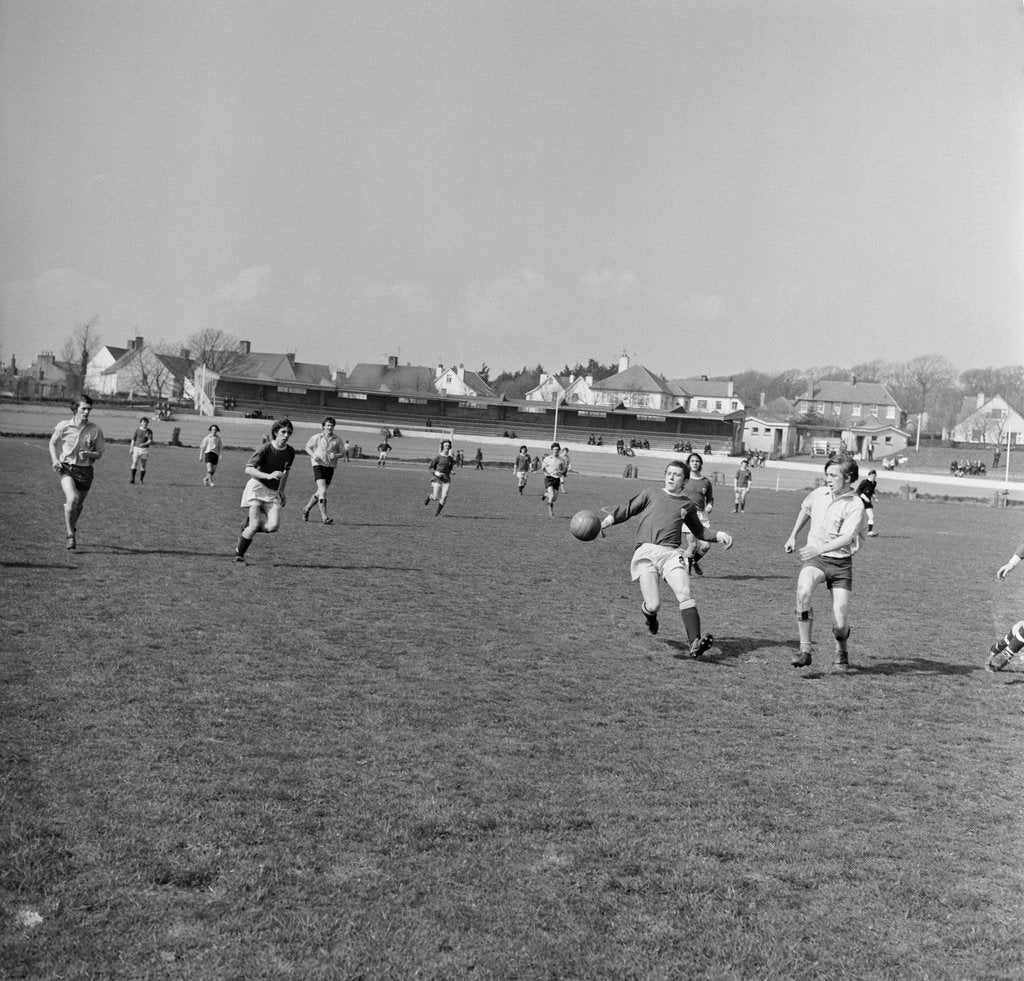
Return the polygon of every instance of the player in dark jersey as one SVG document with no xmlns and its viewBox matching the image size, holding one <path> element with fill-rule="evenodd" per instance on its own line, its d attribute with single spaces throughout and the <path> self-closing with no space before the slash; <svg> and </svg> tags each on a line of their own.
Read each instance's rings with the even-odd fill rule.
<svg viewBox="0 0 1024 981">
<path fill-rule="evenodd" d="M 250 478 L 243 492 L 240 506 L 247 510 L 248 517 L 237 543 L 234 561 L 245 564 L 244 557 L 255 535 L 260 532 L 275 533 L 279 527 L 281 510 L 285 507 L 285 485 L 295 457 L 295 449 L 287 444 L 293 432 L 292 423 L 285 417 L 272 425 L 270 442 L 264 443 L 250 458 L 244 470 Z"/>
<path fill-rule="evenodd" d="M 666 467 L 663 488 L 644 491 L 614 508 L 602 521 L 602 530 L 633 517 L 639 518 L 630 570 L 632 579 L 639 582 L 643 598 L 641 609 L 649 631 L 655 635 L 659 629 L 658 611 L 661 601 L 660 580 L 664 579 L 675 595 L 689 643 L 688 656 L 698 659 L 712 646 L 712 634 L 702 634 L 699 612 L 692 596 L 683 545 L 683 526 L 699 540 L 719 543 L 728 549 L 734 541 L 728 533 L 703 526 L 697 514 L 697 507 L 683 493 L 683 487 L 690 471 L 682 461 L 671 461 Z"/>
<path fill-rule="evenodd" d="M 704 527 L 710 527 L 710 513 L 714 506 L 713 481 L 702 475 L 703 459 L 701 455 L 694 452 L 689 455 L 686 461 L 690 474 L 684 485 L 683 494 L 696 505 L 699 519 Z M 689 573 L 698 576 L 704 576 L 699 562 L 711 548 L 711 544 L 697 539 L 687 529 L 686 534 L 687 545 L 686 554 Z"/>
<path fill-rule="evenodd" d="M 873 468 L 868 473 L 867 477 L 858 484 L 856 492 L 864 503 L 867 520 L 867 536 L 876 537 L 877 533 L 874 529 L 874 519 L 873 498 L 877 489 L 876 472 Z"/>
<path fill-rule="evenodd" d="M 431 472 L 431 492 L 424 501 L 424 507 L 434 501 L 438 504 L 434 516 L 439 516 L 446 503 L 451 484 L 451 473 L 455 466 L 455 457 L 452 452 L 452 442 L 446 439 L 441 442 L 439 452 L 428 464 L 428 468 Z"/>
<path fill-rule="evenodd" d="M 519 448 L 519 452 L 513 464 L 513 472 L 516 479 L 519 494 L 522 495 L 526 487 L 531 467 L 531 458 L 527 446 L 524 445 Z"/>
</svg>

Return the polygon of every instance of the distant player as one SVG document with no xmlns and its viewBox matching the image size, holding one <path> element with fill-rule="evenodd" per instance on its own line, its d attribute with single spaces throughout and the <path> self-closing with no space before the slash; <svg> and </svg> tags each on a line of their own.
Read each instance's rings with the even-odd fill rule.
<svg viewBox="0 0 1024 981">
<path fill-rule="evenodd" d="M 154 440 L 154 433 L 149 427 L 149 421 L 148 417 L 142 417 L 131 438 L 129 447 L 130 461 L 130 483 L 135 484 L 137 471 L 140 484 L 144 483 L 149 452 Z"/>
<path fill-rule="evenodd" d="M 208 433 L 201 442 L 199 449 L 199 459 L 205 463 L 206 473 L 203 479 L 203 484 L 210 487 L 214 486 L 213 478 L 218 465 L 223 445 L 218 425 L 214 424 L 209 427 Z"/>
<path fill-rule="evenodd" d="M 688 656 L 699 659 L 713 644 L 712 634 L 702 634 L 700 616 L 691 592 L 683 546 L 683 527 L 701 541 L 718 543 L 729 549 L 734 541 L 728 533 L 705 527 L 698 518 L 696 505 L 683 494 L 683 487 L 690 471 L 682 461 L 671 461 L 666 467 L 663 488 L 644 491 L 614 509 L 602 519 L 602 530 L 633 517 L 639 517 L 630 569 L 632 580 L 639 582 L 643 599 L 641 611 L 650 634 L 657 634 L 659 629 L 658 613 L 661 602 L 660 580 L 664 579 L 675 595 L 689 644 Z"/>
<path fill-rule="evenodd" d="M 377 446 L 378 456 L 377 467 L 381 468 L 386 466 L 388 455 L 391 452 L 392 448 L 386 436 L 383 441 Z"/>
<path fill-rule="evenodd" d="M 737 471 L 734 480 L 734 513 L 745 512 L 745 502 L 752 483 L 752 473 L 748 459 L 744 459 Z"/>
<path fill-rule="evenodd" d="M 483 454 L 482 449 L 478 447 L 474 456 L 475 470 L 484 470 L 483 461 Z"/>
<path fill-rule="evenodd" d="M 89 420 L 93 402 L 87 395 L 82 395 L 72 404 L 73 418 L 58 422 L 49 441 L 49 449 L 53 471 L 59 475 L 62 489 L 65 496 L 64 517 L 66 536 L 65 542 L 67 550 L 75 550 L 77 546 L 77 523 L 94 478 L 93 463 L 102 456 L 105 444 L 102 430 Z"/>
<path fill-rule="evenodd" d="M 868 476 L 857 485 L 857 493 L 864 503 L 867 522 L 867 536 L 876 537 L 877 533 L 874 529 L 874 519 L 873 498 L 877 489 L 876 470 L 872 469 L 868 472 Z"/>
<path fill-rule="evenodd" d="M 812 663 L 812 595 L 816 587 L 824 583 L 832 595 L 835 647 L 834 671 L 848 673 L 849 608 L 853 583 L 852 556 L 859 549 L 861 532 L 864 522 L 864 503 L 852 488 L 859 475 L 857 462 L 843 455 L 834 459 L 825 465 L 825 485 L 810 492 L 803 501 L 791 534 L 784 547 L 787 554 L 796 551 L 796 536 L 809 521 L 810 527 L 806 544 L 798 553 L 803 563 L 798 579 L 796 600 L 800 648 L 791 663 L 795 667 L 806 667 Z"/>
<path fill-rule="evenodd" d="M 690 475 L 684 484 L 684 495 L 696 505 L 698 517 L 704 527 L 710 527 L 710 514 L 714 506 L 713 481 L 702 475 L 703 459 L 699 453 L 691 452 L 686 461 Z M 699 577 L 704 575 L 699 562 L 711 548 L 711 543 L 704 542 L 694 537 L 689 531 L 685 530 L 687 545 L 686 554 L 689 572 Z"/>
<path fill-rule="evenodd" d="M 564 471 L 561 478 L 560 493 L 564 495 L 568 495 L 568 477 L 572 468 L 571 466 L 570 453 L 568 447 L 561 448 L 561 456 L 564 463 Z"/>
<path fill-rule="evenodd" d="M 250 458 L 245 468 L 246 475 L 250 478 L 243 492 L 240 506 L 248 511 L 248 517 L 237 543 L 234 561 L 244 564 L 246 553 L 256 533 L 276 533 L 279 527 L 281 510 L 285 507 L 285 485 L 295 457 L 295 449 L 287 444 L 294 430 L 290 419 L 285 418 L 275 422 L 271 429 L 271 440 L 263 444 Z"/>
<path fill-rule="evenodd" d="M 519 494 L 522 495 L 527 485 L 529 474 L 531 470 L 531 458 L 526 445 L 520 447 L 517 455 L 513 464 L 513 473 L 516 480 Z"/>
<path fill-rule="evenodd" d="M 541 461 L 540 468 L 544 476 L 544 493 L 541 499 L 546 502 L 549 513 L 549 517 L 554 518 L 554 508 L 565 472 L 565 461 L 560 452 L 561 448 L 559 443 L 555 442 L 551 444 L 550 453 Z"/>
<path fill-rule="evenodd" d="M 457 461 L 452 451 L 452 440 L 445 439 L 441 442 L 439 452 L 428 464 L 428 468 L 431 472 L 431 490 L 424 502 L 424 507 L 434 501 L 437 505 L 435 516 L 440 515 L 446 503 L 451 484 L 451 475 Z"/>
<path fill-rule="evenodd" d="M 1020 620 L 1011 627 L 1004 637 L 991 645 L 988 659 L 986 665 L 986 671 L 995 672 L 1003 670 L 1015 656 L 1024 650 L 1024 620 Z M 1007 577 L 1021 562 L 1024 557 L 1024 541 L 1022 541 L 1006 564 L 999 568 L 997 572 L 997 578 L 1001 581 L 1005 581 Z"/>
<path fill-rule="evenodd" d="M 322 419 L 322 432 L 311 436 L 304 449 L 310 458 L 316 487 L 314 492 L 302 512 L 304 521 L 308 521 L 309 515 L 314 506 L 318 507 L 323 525 L 331 525 L 335 520 L 327 515 L 327 490 L 333 479 L 337 460 L 343 453 L 341 445 L 334 433 L 336 422 L 335 418 L 329 416 Z"/>
</svg>

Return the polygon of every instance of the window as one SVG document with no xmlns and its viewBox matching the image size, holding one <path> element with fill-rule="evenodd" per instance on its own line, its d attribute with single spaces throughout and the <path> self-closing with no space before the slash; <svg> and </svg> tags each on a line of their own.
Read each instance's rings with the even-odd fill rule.
<svg viewBox="0 0 1024 981">
<path fill-rule="evenodd" d="M 880 407 L 877 405 L 873 405 L 871 408 L 871 414 L 874 418 L 878 418 Z"/>
<path fill-rule="evenodd" d="M 580 416 L 603 418 L 607 418 L 607 413 L 598 411 L 586 410 L 580 410 L 578 414 Z"/>
<path fill-rule="evenodd" d="M 735 412 L 739 410 L 739 406 L 738 401 L 734 400 L 731 403 L 731 411 Z"/>
<path fill-rule="evenodd" d="M 853 404 L 851 413 L 853 417 L 861 417 L 862 412 L 862 408 L 861 404 Z"/>
<path fill-rule="evenodd" d="M 832 405 L 832 411 L 834 415 L 840 415 L 842 407 L 841 403 L 835 401 Z"/>
<path fill-rule="evenodd" d="M 715 411 L 721 412 L 722 408 L 722 404 L 723 404 L 721 400 L 716 400 L 715 405 Z"/>
<path fill-rule="evenodd" d="M 817 405 L 816 410 L 819 415 L 825 415 L 825 402 L 818 402 Z"/>
<path fill-rule="evenodd" d="M 361 400 L 367 400 L 368 397 L 366 393 L 348 392 L 340 391 L 339 396 L 350 399 Z"/>
<path fill-rule="evenodd" d="M 891 435 L 884 437 L 884 443 L 889 446 L 892 442 L 892 437 Z"/>
<path fill-rule="evenodd" d="M 895 419 L 896 414 L 894 406 L 886 406 L 886 419 Z"/>
<path fill-rule="evenodd" d="M 750 433 L 753 435 L 757 435 L 759 431 L 759 427 L 755 426 L 751 426 L 750 429 Z"/>
<path fill-rule="evenodd" d="M 404 404 L 408 404 L 427 405 L 428 403 L 427 399 L 411 397 L 400 396 L 397 402 Z"/>
</svg>

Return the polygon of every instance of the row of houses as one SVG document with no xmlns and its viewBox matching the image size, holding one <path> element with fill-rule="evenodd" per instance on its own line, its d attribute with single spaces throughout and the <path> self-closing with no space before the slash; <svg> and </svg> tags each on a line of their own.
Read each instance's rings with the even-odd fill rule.
<svg viewBox="0 0 1024 981">
<path fill-rule="evenodd" d="M 622 356 L 616 374 L 597 381 L 591 376 L 544 374 L 522 400 L 510 400 L 492 391 L 486 378 L 460 364 L 430 366 L 400 365 L 396 356 L 383 363 L 359 363 L 348 373 L 333 371 L 328 365 L 298 361 L 293 353 L 256 352 L 243 340 L 229 367 L 216 373 L 199 366 L 186 349 L 174 354 L 158 351 L 136 336 L 124 347 L 102 346 L 88 362 L 84 388 L 101 397 L 158 402 L 184 398 L 210 413 L 221 407 L 280 403 L 330 409 L 345 405 L 379 409 L 444 418 L 459 409 L 509 421 L 562 410 L 565 418 L 597 429 L 631 427 L 674 433 L 728 434 L 734 448 L 769 453 L 773 458 L 826 452 L 843 447 L 867 460 L 901 452 L 907 445 L 906 414 L 886 386 L 875 381 L 813 381 L 799 398 L 747 406 L 734 390 L 733 380 L 714 380 L 704 376 L 669 380 Z M 977 395 L 965 401 L 959 420 L 943 437 L 967 446 L 1006 442 L 1024 445 L 1024 414 L 1001 396 Z M 67 398 L 73 393 L 75 369 L 45 351 L 21 374 L 13 361 L 0 383 L 7 393 L 29 398 Z"/>
</svg>

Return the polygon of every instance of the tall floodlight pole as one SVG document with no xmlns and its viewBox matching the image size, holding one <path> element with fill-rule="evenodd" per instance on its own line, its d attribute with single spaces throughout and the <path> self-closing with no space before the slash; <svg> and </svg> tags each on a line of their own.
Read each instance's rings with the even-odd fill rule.
<svg viewBox="0 0 1024 981">
<path fill-rule="evenodd" d="M 559 398 L 556 392 L 555 400 L 554 427 L 552 442 L 557 442 L 558 413 L 559 405 Z"/>
<path fill-rule="evenodd" d="M 1004 479 L 1007 486 L 1009 483 L 1010 453 L 1011 443 L 1011 434 L 1008 427 L 1006 437 L 1006 454 L 1005 477 Z"/>
</svg>

